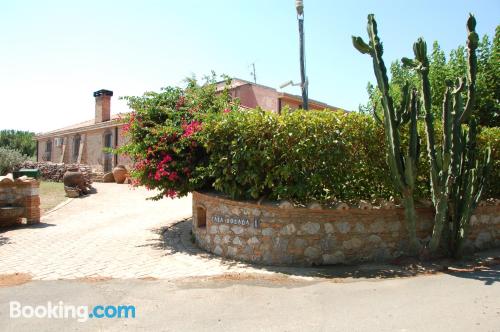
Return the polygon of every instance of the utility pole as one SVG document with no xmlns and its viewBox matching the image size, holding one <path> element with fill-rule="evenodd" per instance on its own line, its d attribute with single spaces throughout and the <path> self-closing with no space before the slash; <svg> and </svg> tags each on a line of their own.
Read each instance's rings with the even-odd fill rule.
<svg viewBox="0 0 500 332">
<path fill-rule="evenodd" d="M 301 85 L 303 104 L 303 109 L 308 111 L 308 80 L 306 75 L 305 60 L 304 37 L 304 10 L 303 0 L 296 0 L 295 3 L 299 28 L 300 52 L 300 67 L 301 81 Z"/>
</svg>

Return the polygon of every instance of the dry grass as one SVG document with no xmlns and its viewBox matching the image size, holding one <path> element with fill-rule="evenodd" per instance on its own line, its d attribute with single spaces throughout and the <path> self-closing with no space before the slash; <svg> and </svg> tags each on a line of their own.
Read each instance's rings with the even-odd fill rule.
<svg viewBox="0 0 500 332">
<path fill-rule="evenodd" d="M 42 214 L 52 209 L 62 202 L 67 199 L 65 195 L 64 187 L 63 183 L 53 182 L 46 182 L 44 181 L 40 183 L 40 206 Z"/>
</svg>

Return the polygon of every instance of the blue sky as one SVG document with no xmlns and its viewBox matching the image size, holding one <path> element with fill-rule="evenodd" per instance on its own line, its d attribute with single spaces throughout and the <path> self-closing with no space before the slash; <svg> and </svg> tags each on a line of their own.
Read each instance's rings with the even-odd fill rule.
<svg viewBox="0 0 500 332">
<path fill-rule="evenodd" d="M 114 90 L 112 113 L 127 111 L 127 107 L 117 96 L 139 95 L 148 90 L 157 90 L 162 86 L 182 84 L 184 77 L 194 74 L 200 77 L 214 70 L 219 73 L 250 80 L 250 64 L 255 61 L 258 83 L 275 87 L 288 80 L 299 81 L 298 36 L 294 0 L 253 0 L 113 1 L 3 1 L 0 12 L 0 104 L 0 129 L 10 128 L 37 131 L 45 131 L 93 118 L 94 108 L 93 91 L 103 88 Z M 386 63 L 411 54 L 412 43 L 421 35 L 430 43 L 437 39 L 446 52 L 464 42 L 466 18 L 469 12 L 474 12 L 478 21 L 477 31 L 481 36 L 486 33 L 493 37 L 496 25 L 500 24 L 500 0 L 450 1 L 348 1 L 304 0 L 307 67 L 310 84 L 309 97 L 334 105 L 353 110 L 367 99 L 365 88 L 368 81 L 374 81 L 369 57 L 360 54 L 351 47 L 351 35 L 361 35 L 366 39 L 366 15 L 373 12 L 379 24 L 379 33 L 384 43 Z M 299 94 L 297 86 L 284 91 Z"/>
</svg>

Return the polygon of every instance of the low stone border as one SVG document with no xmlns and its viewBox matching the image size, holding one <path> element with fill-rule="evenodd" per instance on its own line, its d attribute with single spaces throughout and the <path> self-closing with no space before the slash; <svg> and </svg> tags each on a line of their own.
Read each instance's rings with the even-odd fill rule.
<svg viewBox="0 0 500 332">
<path fill-rule="evenodd" d="M 281 208 L 275 205 L 259 205 L 254 203 L 231 200 L 215 194 L 194 192 L 193 197 L 193 222 L 192 229 L 196 242 L 201 248 L 220 256 L 269 265 L 322 265 L 371 261 L 386 261 L 403 255 L 407 252 L 408 240 L 404 222 L 404 212 L 403 208 L 385 209 L 331 209 Z M 484 206 L 478 208 L 472 217 L 469 235 L 466 246 L 470 251 L 500 246 L 500 206 Z M 427 240 L 432 232 L 433 208 L 418 208 L 419 219 L 417 232 L 420 239 Z"/>
</svg>

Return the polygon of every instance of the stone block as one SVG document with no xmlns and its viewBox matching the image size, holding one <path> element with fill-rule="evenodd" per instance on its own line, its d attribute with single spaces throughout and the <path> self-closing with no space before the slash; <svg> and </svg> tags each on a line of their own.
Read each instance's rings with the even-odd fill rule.
<svg viewBox="0 0 500 332">
<path fill-rule="evenodd" d="M 311 235 L 313 234 L 317 234 L 318 233 L 320 229 L 320 224 L 318 223 L 308 222 L 302 226 L 301 229 L 304 232 Z"/>
</svg>

